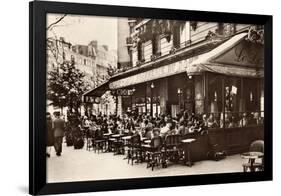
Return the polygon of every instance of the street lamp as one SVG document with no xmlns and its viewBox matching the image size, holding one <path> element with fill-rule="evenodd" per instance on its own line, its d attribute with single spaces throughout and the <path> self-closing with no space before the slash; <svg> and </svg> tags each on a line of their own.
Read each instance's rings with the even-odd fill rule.
<svg viewBox="0 0 281 196">
<path fill-rule="evenodd" d="M 153 92 L 154 86 L 155 88 L 153 81 L 150 86 L 151 88 L 151 92 L 150 105 L 150 113 L 152 114 L 150 114 L 152 118 L 153 116 Z"/>
</svg>

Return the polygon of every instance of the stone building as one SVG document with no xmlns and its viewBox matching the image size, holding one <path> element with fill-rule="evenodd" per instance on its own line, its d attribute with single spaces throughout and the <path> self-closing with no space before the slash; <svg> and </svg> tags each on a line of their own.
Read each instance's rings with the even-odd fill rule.
<svg viewBox="0 0 281 196">
<path fill-rule="evenodd" d="M 109 79 L 108 70 L 113 67 L 117 67 L 117 55 L 116 51 L 111 50 L 105 45 L 98 45 L 98 41 L 96 40 L 91 41 L 88 45 L 73 45 L 61 37 L 61 38 L 57 40 L 53 40 L 49 43 L 50 48 L 53 48 L 54 51 L 48 50 L 47 67 L 48 71 L 58 68 L 58 65 L 64 61 L 74 60 L 76 68 L 83 72 L 85 76 L 84 79 L 85 84 L 89 90 L 96 87 L 105 82 Z M 85 104 L 89 110 L 88 113 L 96 114 L 101 112 L 104 113 L 105 107 L 102 106 L 102 104 Z M 113 99 L 109 97 L 102 101 L 107 103 L 106 104 L 115 106 Z M 55 109 L 50 105 L 47 110 L 53 111 Z M 85 107 L 82 107 L 81 113 L 84 114 L 85 112 Z M 107 108 L 111 108 L 109 105 Z M 107 112 L 113 112 L 112 110 Z"/>
</svg>

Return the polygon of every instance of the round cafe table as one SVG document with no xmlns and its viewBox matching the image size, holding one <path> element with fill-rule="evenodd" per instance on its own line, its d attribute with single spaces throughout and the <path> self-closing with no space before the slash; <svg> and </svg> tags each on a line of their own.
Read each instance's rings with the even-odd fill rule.
<svg viewBox="0 0 281 196">
<path fill-rule="evenodd" d="M 148 139 L 143 141 L 145 144 L 150 144 L 151 142 L 152 141 Z"/>
<path fill-rule="evenodd" d="M 132 136 L 123 136 L 122 139 L 125 140 L 130 140 Z"/>
<path fill-rule="evenodd" d="M 259 152 L 252 152 L 254 151 L 250 152 L 242 153 L 241 156 L 243 159 L 248 159 L 250 164 L 250 171 L 253 172 L 255 171 L 255 166 L 254 168 L 255 161 L 256 159 L 263 158 L 264 154 L 265 153 Z M 243 166 L 245 165 L 242 166 L 244 167 L 247 165 Z"/>
<path fill-rule="evenodd" d="M 128 145 L 129 141 L 132 137 L 133 136 L 124 136 L 120 138 L 123 140 L 124 140 L 124 146 Z"/>
<path fill-rule="evenodd" d="M 185 139 L 181 141 L 183 144 L 185 152 L 185 164 L 187 164 L 190 168 L 192 165 L 192 164 L 190 152 L 190 144 L 196 141 L 196 139 L 192 138 L 188 138 L 190 139 Z"/>
<path fill-rule="evenodd" d="M 108 137 L 114 134 L 110 133 L 104 133 L 103 136 Z"/>
</svg>

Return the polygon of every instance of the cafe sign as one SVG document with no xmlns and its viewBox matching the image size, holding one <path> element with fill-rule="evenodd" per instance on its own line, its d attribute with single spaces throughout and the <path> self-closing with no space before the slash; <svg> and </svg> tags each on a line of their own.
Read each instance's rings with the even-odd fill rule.
<svg viewBox="0 0 281 196">
<path fill-rule="evenodd" d="M 135 74 L 135 75 L 120 79 L 116 81 L 110 82 L 109 87 L 111 89 L 116 89 L 125 87 L 133 85 L 150 81 L 157 79 L 162 78 L 181 73 L 184 73 L 186 70 L 186 65 L 189 64 L 195 60 L 199 58 L 199 56 L 196 56 L 191 58 L 175 62 L 171 64 L 166 65 L 150 70 L 141 73 Z"/>
</svg>

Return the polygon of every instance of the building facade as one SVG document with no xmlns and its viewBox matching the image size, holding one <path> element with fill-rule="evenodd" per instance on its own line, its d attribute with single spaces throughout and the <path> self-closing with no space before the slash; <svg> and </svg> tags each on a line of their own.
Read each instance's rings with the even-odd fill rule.
<svg viewBox="0 0 281 196">
<path fill-rule="evenodd" d="M 191 114 L 200 115 L 205 115 L 209 118 L 213 118 L 217 123 L 216 127 L 211 127 L 218 143 L 223 141 L 233 152 L 247 146 L 249 142 L 263 137 L 264 84 L 263 37 L 263 27 L 254 25 L 204 22 L 151 19 L 128 19 L 130 36 L 126 38 L 127 47 L 131 61 L 130 66 L 120 68 L 110 79 L 109 88 L 118 95 L 121 106 L 119 113 L 149 114 L 154 117 L 163 114 L 171 115 L 174 119 L 178 113 L 185 111 Z M 251 115 L 255 119 L 253 124 L 243 121 L 243 115 Z M 224 134 L 227 129 L 229 134 Z"/>
<path fill-rule="evenodd" d="M 59 65 L 65 61 L 74 61 L 76 68 L 85 74 L 83 79 L 87 90 L 89 90 L 98 86 L 105 82 L 110 78 L 108 70 L 113 67 L 117 67 L 117 55 L 116 51 L 109 50 L 108 46 L 104 45 L 98 45 L 98 42 L 95 40 L 91 41 L 88 45 L 73 45 L 61 37 L 60 39 L 49 42 L 49 48 L 47 55 L 47 70 L 50 71 L 56 69 L 58 69 Z M 114 102 L 111 96 L 101 97 L 100 103 L 92 104 L 94 103 L 86 103 L 82 106 L 81 111 L 82 115 L 87 113 L 89 114 L 108 113 L 115 111 L 108 108 L 112 108 L 111 105 L 115 106 Z M 51 105 L 47 108 L 51 112 L 57 108 L 53 108 Z M 66 114 L 66 107 L 63 112 Z M 50 101 L 47 102 L 50 103 Z"/>
</svg>

